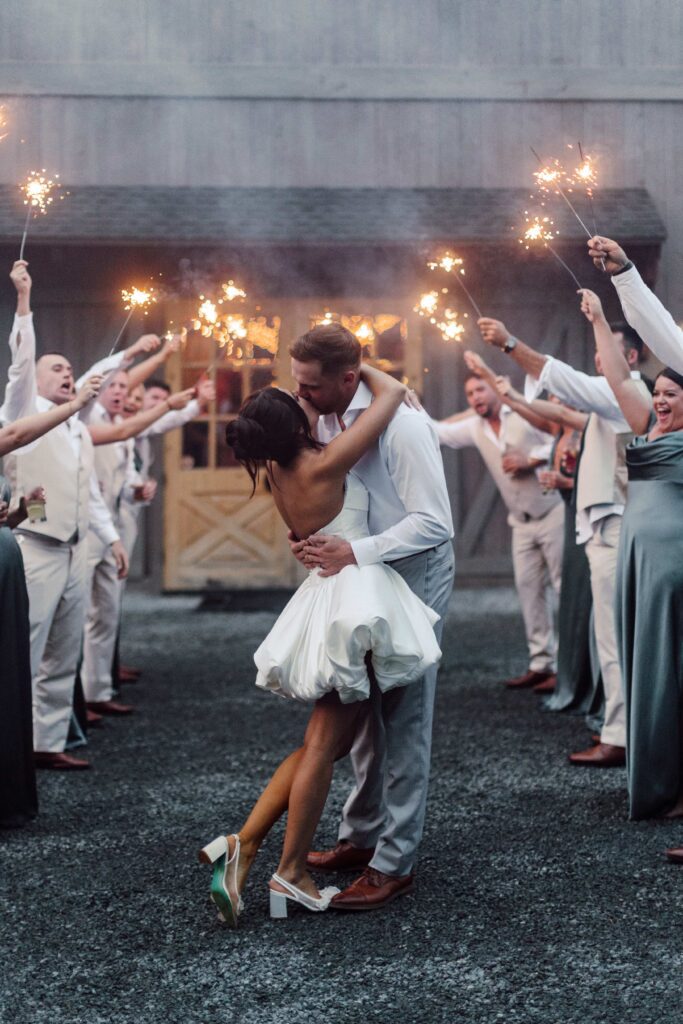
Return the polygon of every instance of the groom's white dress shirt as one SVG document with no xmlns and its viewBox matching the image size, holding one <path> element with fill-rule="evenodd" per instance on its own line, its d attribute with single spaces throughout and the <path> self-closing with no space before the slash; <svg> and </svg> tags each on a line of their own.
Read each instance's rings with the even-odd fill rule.
<svg viewBox="0 0 683 1024">
<path fill-rule="evenodd" d="M 638 333 L 649 348 L 658 359 L 678 372 L 683 374 L 683 332 L 671 315 L 651 289 L 643 281 L 636 267 L 631 268 L 613 276 L 612 281 L 617 291 L 626 320 Z"/>
<path fill-rule="evenodd" d="M 371 536 L 351 543 L 358 566 L 398 560 L 434 547 L 453 537 L 453 525 L 449 498 L 443 474 L 443 468 L 438 439 L 427 415 L 404 406 L 400 407 L 378 442 L 354 465 L 354 472 L 360 477 L 370 494 L 369 525 Z M 372 393 L 362 381 L 342 418 L 345 428 L 350 427 L 363 410 L 368 408 L 372 401 Z M 328 443 L 343 429 L 336 414 L 320 416 L 317 434 L 319 440 Z"/>
</svg>

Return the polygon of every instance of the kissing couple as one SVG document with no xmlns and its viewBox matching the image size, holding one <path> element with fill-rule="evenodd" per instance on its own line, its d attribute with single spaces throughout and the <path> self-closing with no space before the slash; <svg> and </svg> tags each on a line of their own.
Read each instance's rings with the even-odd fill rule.
<svg viewBox="0 0 683 1024">
<path fill-rule="evenodd" d="M 414 393 L 389 375 L 361 362 L 361 346 L 354 335 L 338 323 L 315 326 L 289 348 L 297 394 L 273 386 L 252 394 L 227 429 L 228 442 L 256 488 L 259 471 L 265 471 L 276 506 L 288 528 L 291 550 L 310 571 L 256 652 L 257 686 L 285 697 L 314 704 L 302 745 L 281 762 L 238 833 L 219 836 L 200 851 L 200 861 L 213 864 L 211 896 L 225 922 L 235 927 L 243 907 L 242 894 L 257 851 L 273 825 L 287 812 L 286 832 L 280 862 L 268 885 L 271 917 L 286 917 L 288 904 L 296 903 L 311 911 L 376 909 L 413 889 L 417 852 L 423 831 L 430 764 L 432 724 L 441 630 L 453 583 L 452 519 L 438 440 Z M 311 844 L 328 795 L 335 761 L 350 753 L 356 782 L 345 804 L 336 847 L 326 852 L 311 852 Z M 310 871 L 362 871 L 347 889 L 319 888 Z"/>
</svg>

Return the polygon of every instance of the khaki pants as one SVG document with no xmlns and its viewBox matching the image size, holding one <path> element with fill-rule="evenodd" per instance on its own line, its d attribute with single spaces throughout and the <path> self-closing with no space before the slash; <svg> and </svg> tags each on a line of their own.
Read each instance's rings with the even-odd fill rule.
<svg viewBox="0 0 683 1024">
<path fill-rule="evenodd" d="M 564 538 L 564 502 L 559 502 L 547 515 L 540 519 L 522 523 L 514 522 L 512 529 L 512 551 L 515 583 L 522 609 L 529 655 L 529 669 L 535 672 L 556 671 L 557 640 L 554 625 L 554 613 L 560 589 Z"/>
<path fill-rule="evenodd" d="M 615 601 L 617 560 L 622 517 L 617 515 L 610 515 L 595 524 L 593 535 L 586 544 L 586 551 L 590 566 L 595 636 L 605 695 L 605 718 L 600 738 L 603 743 L 626 747 L 626 720 L 622 677 L 618 659 L 614 605 Z"/>
<path fill-rule="evenodd" d="M 118 579 L 116 563 L 110 545 L 106 547 L 91 534 L 88 539 L 88 604 L 83 637 L 83 658 L 81 676 L 86 702 L 110 701 L 113 697 L 112 666 L 118 628 L 122 594 L 122 581 Z"/>
<path fill-rule="evenodd" d="M 29 600 L 31 651 L 31 668 L 33 683 L 33 732 L 34 750 L 44 752 L 61 752 L 65 749 L 72 709 L 73 691 L 83 629 L 87 580 L 86 539 L 70 545 L 19 532 L 16 537 L 23 555 Z"/>
</svg>

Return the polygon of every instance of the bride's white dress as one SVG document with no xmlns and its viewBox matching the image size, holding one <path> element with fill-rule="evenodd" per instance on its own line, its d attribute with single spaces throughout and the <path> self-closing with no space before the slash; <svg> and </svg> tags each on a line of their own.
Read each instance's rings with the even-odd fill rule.
<svg viewBox="0 0 683 1024">
<path fill-rule="evenodd" d="M 414 594 L 399 574 L 383 563 L 364 566 L 347 566 L 338 574 L 323 579 L 315 569 L 297 590 L 254 656 L 258 671 L 256 683 L 261 688 L 302 701 L 314 701 L 335 689 L 344 703 L 368 698 L 370 686 L 365 661 L 366 652 L 370 651 L 377 683 L 382 691 L 407 684 L 419 678 L 441 658 L 441 652 L 432 627 L 440 617 Z M 343 508 L 333 521 L 319 531 L 351 541 L 368 536 L 368 492 L 358 477 L 351 473 L 347 478 Z"/>
</svg>

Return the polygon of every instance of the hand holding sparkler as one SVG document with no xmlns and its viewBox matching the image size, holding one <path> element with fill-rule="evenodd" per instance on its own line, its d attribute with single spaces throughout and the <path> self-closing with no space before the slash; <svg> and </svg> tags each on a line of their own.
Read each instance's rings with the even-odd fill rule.
<svg viewBox="0 0 683 1024">
<path fill-rule="evenodd" d="M 214 383 L 206 377 L 202 376 L 195 387 L 196 397 L 200 404 L 200 408 L 204 411 L 208 408 L 209 404 L 215 401 L 216 397 L 216 391 Z"/>
<path fill-rule="evenodd" d="M 184 409 L 191 400 L 196 397 L 196 389 L 193 387 L 179 392 L 169 394 L 166 400 L 170 410 L 177 411 Z"/>
<path fill-rule="evenodd" d="M 464 351 L 464 360 L 467 367 L 472 373 L 488 383 L 491 387 L 496 388 L 496 375 L 480 355 L 470 350 Z"/>
<path fill-rule="evenodd" d="M 596 267 L 600 266 L 608 273 L 613 274 L 625 268 L 630 262 L 626 253 L 617 242 L 603 236 L 596 235 L 589 239 L 588 244 L 589 255 L 593 260 Z"/>
<path fill-rule="evenodd" d="M 156 351 L 161 346 L 161 339 L 155 334 L 146 334 L 141 336 L 130 346 L 125 351 L 124 355 L 127 362 L 132 361 L 140 355 L 144 355 Z"/>
<path fill-rule="evenodd" d="M 74 407 L 75 411 L 79 411 L 83 408 L 98 395 L 104 378 L 104 375 L 94 375 L 91 377 L 87 378 L 85 382 L 75 395 L 71 402 Z"/>
<path fill-rule="evenodd" d="M 586 317 L 588 321 L 592 324 L 599 320 L 605 320 L 601 301 L 597 295 L 592 291 L 588 289 L 583 289 L 580 291 L 581 297 L 581 311 Z"/>
<path fill-rule="evenodd" d="M 478 324 L 482 338 L 485 342 L 503 350 L 511 335 L 503 322 L 492 318 L 483 317 L 478 320 Z"/>
</svg>

